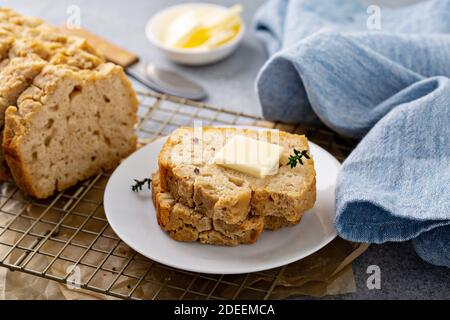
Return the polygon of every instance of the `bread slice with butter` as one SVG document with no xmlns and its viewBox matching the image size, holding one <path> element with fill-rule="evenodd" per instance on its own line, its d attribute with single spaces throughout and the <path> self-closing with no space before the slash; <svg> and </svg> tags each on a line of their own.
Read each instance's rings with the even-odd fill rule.
<svg viewBox="0 0 450 320">
<path fill-rule="evenodd" d="M 203 127 L 198 129 L 184 127 L 175 131 L 166 141 L 159 156 L 159 166 L 161 190 L 166 193 L 170 193 L 174 200 L 214 220 L 221 220 L 229 224 L 236 224 L 246 220 L 251 215 L 267 217 L 267 228 L 274 229 L 287 225 L 297 224 L 305 211 L 313 207 L 316 199 L 315 174 L 313 159 L 303 159 L 303 165 L 300 164 L 293 168 L 288 165 L 288 157 L 293 154 L 294 149 L 309 152 L 308 142 L 305 136 L 275 131 L 260 131 L 248 129 Z M 228 141 L 237 135 L 239 135 L 280 145 L 282 149 L 277 174 L 258 178 L 247 173 L 228 168 L 215 164 L 212 160 Z"/>
<path fill-rule="evenodd" d="M 153 174 L 152 179 L 152 195 L 156 210 L 158 222 L 162 229 L 168 232 L 169 236 L 178 241 L 189 242 L 199 242 L 207 244 L 234 246 L 241 244 L 250 244 L 256 241 L 263 230 L 264 226 L 264 222 L 262 217 L 252 216 L 240 223 L 234 225 L 226 224 L 224 221 L 212 219 L 195 210 L 177 202 L 168 192 L 161 192 L 160 185 L 159 174 Z"/>
</svg>

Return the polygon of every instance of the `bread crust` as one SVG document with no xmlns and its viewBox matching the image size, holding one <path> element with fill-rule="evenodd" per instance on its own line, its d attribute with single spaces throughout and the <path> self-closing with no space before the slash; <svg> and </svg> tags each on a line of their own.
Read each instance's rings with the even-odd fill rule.
<svg viewBox="0 0 450 320">
<path fill-rule="evenodd" d="M 17 112 L 17 108 L 13 107 L 9 107 L 6 111 L 5 123 L 7 129 L 3 133 L 3 150 L 6 161 L 7 159 L 8 166 L 16 184 L 21 189 L 28 194 L 35 195 L 39 198 L 40 195 L 38 191 L 33 189 L 31 184 L 27 182 L 31 180 L 29 173 L 22 165 L 20 159 L 20 155 L 16 152 L 18 151 L 17 144 L 20 143 L 20 139 L 14 139 L 16 132 L 19 136 L 23 136 L 25 128 L 20 124 L 20 120 L 16 116 Z"/>
<path fill-rule="evenodd" d="M 221 220 L 215 220 L 210 218 L 195 210 L 177 202 L 169 193 L 161 192 L 159 174 L 152 174 L 152 198 L 155 206 L 157 219 L 158 223 L 162 229 L 168 232 L 169 236 L 178 241 L 187 242 L 199 242 L 204 244 L 208 244 L 230 246 L 236 246 L 242 244 L 250 244 L 256 242 L 264 228 L 264 222 L 263 218 L 254 216 L 250 217 L 241 223 L 233 225 L 227 224 Z"/>
</svg>

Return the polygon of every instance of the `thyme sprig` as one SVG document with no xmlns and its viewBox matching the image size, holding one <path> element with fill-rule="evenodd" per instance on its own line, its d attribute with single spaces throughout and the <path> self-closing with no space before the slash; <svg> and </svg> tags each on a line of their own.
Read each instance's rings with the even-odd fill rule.
<svg viewBox="0 0 450 320">
<path fill-rule="evenodd" d="M 146 178 L 142 180 L 133 179 L 135 182 L 135 184 L 131 186 L 133 192 L 138 192 L 142 191 L 144 185 L 147 184 L 148 189 L 151 189 L 151 185 L 152 179 L 148 178 Z"/>
<path fill-rule="evenodd" d="M 310 155 L 309 157 L 308 152 L 307 150 L 300 151 L 295 149 L 293 150 L 294 154 L 289 157 L 289 161 L 287 165 L 288 165 L 292 168 L 295 168 L 299 162 L 302 166 L 304 164 L 302 160 L 302 158 L 310 159 Z"/>
</svg>

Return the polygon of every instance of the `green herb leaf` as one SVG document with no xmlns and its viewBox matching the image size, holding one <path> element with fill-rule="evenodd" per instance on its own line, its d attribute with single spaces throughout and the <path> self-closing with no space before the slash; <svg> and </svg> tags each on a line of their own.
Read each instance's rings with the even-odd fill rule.
<svg viewBox="0 0 450 320">
<path fill-rule="evenodd" d="M 295 168 L 299 162 L 301 165 L 305 165 L 304 164 L 302 160 L 303 157 L 309 160 L 310 158 L 309 154 L 308 156 L 308 151 L 306 150 L 301 151 L 294 149 L 293 152 L 294 154 L 289 157 L 287 165 L 288 165 L 292 168 Z"/>
<path fill-rule="evenodd" d="M 151 184 L 152 180 L 150 178 L 146 178 L 142 180 L 133 179 L 135 182 L 135 184 L 131 186 L 133 192 L 138 192 L 142 191 L 144 185 L 147 184 L 148 189 L 151 189 Z"/>
</svg>

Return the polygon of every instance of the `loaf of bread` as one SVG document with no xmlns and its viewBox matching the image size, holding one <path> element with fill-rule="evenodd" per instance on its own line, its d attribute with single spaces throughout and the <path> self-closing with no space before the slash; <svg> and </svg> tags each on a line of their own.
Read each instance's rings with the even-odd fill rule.
<svg viewBox="0 0 450 320">
<path fill-rule="evenodd" d="M 103 170 L 111 169 L 135 149 L 136 143 L 134 128 L 136 121 L 137 98 L 122 68 L 106 62 L 84 39 L 63 35 L 51 26 L 38 19 L 25 17 L 7 9 L 0 9 L 0 117 L 1 136 L 3 141 L 0 153 L 0 180 L 8 178 L 10 171 L 18 186 L 31 195 L 40 198 L 47 198 L 57 191 L 61 191 Z"/>
<path fill-rule="evenodd" d="M 307 140 L 304 136 L 282 132 L 270 131 L 259 132 L 255 130 L 231 128 L 215 128 L 207 127 L 196 129 L 183 127 L 175 131 L 166 141 L 159 155 L 159 172 L 154 178 L 158 183 L 157 192 L 167 200 L 170 208 L 180 207 L 193 213 L 200 219 L 209 219 L 215 227 L 214 231 L 226 235 L 220 225 L 245 225 L 253 219 L 262 218 L 263 228 L 273 230 L 298 224 L 304 212 L 313 207 L 316 199 L 315 176 L 313 159 L 303 159 L 303 164 L 292 168 L 288 165 L 288 159 L 294 149 L 310 151 Z M 235 135 L 241 135 L 278 144 L 283 147 L 277 175 L 257 178 L 242 172 L 218 166 L 211 161 L 219 150 Z M 159 217 L 161 214 L 160 199 L 154 199 Z M 189 237 L 171 235 L 174 239 L 185 241 Z M 209 244 L 215 242 L 199 240 Z M 160 222 L 164 230 L 169 230 Z M 166 210 L 167 213 L 170 217 L 170 210 Z M 196 239 L 200 237 L 200 231 Z"/>
<path fill-rule="evenodd" d="M 158 222 L 162 229 L 168 232 L 169 236 L 178 241 L 189 242 L 200 242 L 206 244 L 233 246 L 241 244 L 250 244 L 256 241 L 263 230 L 264 226 L 264 221 L 262 217 L 252 216 L 238 224 L 230 225 L 221 220 L 215 220 L 201 213 L 178 202 L 168 193 L 161 192 L 160 185 L 159 174 L 152 174 L 152 190 L 153 200 L 156 209 Z"/>
<path fill-rule="evenodd" d="M 52 27 L 41 20 L 22 16 L 8 9 L 0 8 L 0 129 L 3 129 L 6 108 L 16 104 L 18 96 L 31 85 L 32 81 L 41 71 L 46 64 L 67 65 L 77 69 L 92 69 L 104 63 L 104 59 L 83 39 L 75 37 L 68 37 L 59 33 Z M 9 170 L 5 162 L 2 150 L 0 148 L 0 181 L 9 178 Z M 3 138 L 0 134 L 0 145 Z"/>
</svg>

